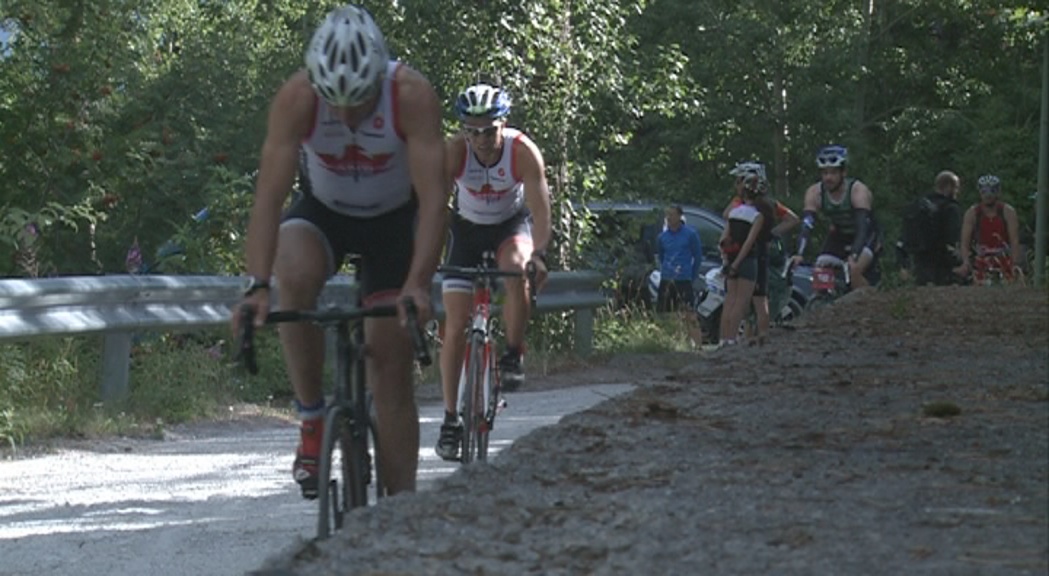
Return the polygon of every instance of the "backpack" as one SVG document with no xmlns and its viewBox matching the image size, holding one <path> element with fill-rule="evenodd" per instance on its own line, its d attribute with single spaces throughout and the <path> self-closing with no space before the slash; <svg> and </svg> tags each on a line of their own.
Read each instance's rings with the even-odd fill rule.
<svg viewBox="0 0 1049 576">
<path fill-rule="evenodd" d="M 948 243 L 946 237 L 946 216 L 948 212 L 945 208 L 953 199 L 934 192 L 922 196 L 907 206 L 903 219 L 903 229 L 902 233 L 904 249 L 911 254 L 931 253 L 943 249 Z"/>
</svg>

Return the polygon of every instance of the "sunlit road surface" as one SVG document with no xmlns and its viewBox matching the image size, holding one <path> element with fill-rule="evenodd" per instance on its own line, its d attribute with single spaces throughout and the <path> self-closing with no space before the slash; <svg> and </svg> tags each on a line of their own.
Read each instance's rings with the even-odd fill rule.
<svg viewBox="0 0 1049 576">
<path fill-rule="evenodd" d="M 294 543 L 296 537 L 311 538 L 316 530 L 316 505 L 301 499 L 288 471 L 298 435 L 292 423 L 269 427 L 230 428 L 212 436 L 153 442 L 143 441 L 109 442 L 99 451 L 67 451 L 31 459 L 0 462 L 0 575 L 209 575 L 242 574 L 259 566 L 265 558 Z M 501 413 L 490 440 L 490 453 L 494 455 L 533 429 L 558 422 L 562 416 L 585 409 L 632 388 L 628 385 L 605 385 L 540 392 L 521 392 L 508 396 L 509 407 Z M 452 473 L 459 465 L 438 459 L 433 451 L 443 410 L 439 405 L 422 406 L 419 490 L 429 489 L 437 479 Z"/>
</svg>

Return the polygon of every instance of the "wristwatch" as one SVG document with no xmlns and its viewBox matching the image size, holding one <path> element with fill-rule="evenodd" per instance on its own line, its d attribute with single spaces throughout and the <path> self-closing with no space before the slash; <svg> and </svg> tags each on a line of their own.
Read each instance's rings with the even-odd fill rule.
<svg viewBox="0 0 1049 576">
<path fill-rule="evenodd" d="M 249 277 L 246 282 L 243 294 L 244 298 L 250 296 L 259 290 L 265 289 L 268 290 L 270 286 L 268 280 L 262 280 L 256 277 Z"/>
</svg>

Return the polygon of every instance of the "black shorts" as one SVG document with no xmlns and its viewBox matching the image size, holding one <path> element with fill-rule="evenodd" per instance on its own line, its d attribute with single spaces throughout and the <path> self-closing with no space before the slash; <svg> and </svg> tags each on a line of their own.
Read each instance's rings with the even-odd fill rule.
<svg viewBox="0 0 1049 576">
<path fill-rule="evenodd" d="M 658 291 L 657 308 L 658 312 L 668 312 L 680 309 L 691 309 L 694 305 L 694 294 L 692 281 L 686 280 L 661 280 Z"/>
<path fill-rule="evenodd" d="M 527 212 L 522 212 L 517 215 L 499 224 L 486 225 L 473 223 L 453 213 L 450 220 L 448 244 L 445 263 L 450 266 L 469 267 L 477 266 L 481 263 L 484 252 L 490 251 L 495 253 L 497 260 L 504 249 L 514 243 L 524 243 L 530 246 L 532 241 L 531 220 Z M 466 277 L 449 273 L 444 275 L 442 291 L 472 291 L 472 280 Z"/>
<path fill-rule="evenodd" d="M 827 236 L 821 249 L 821 254 L 828 254 L 833 255 L 843 260 L 847 260 L 854 240 L 854 236 L 842 234 L 836 231 L 831 231 Z M 872 255 L 876 256 L 881 248 L 881 235 L 879 230 L 876 226 L 871 225 L 866 239 L 863 244 L 863 248 L 871 251 Z"/>
<path fill-rule="evenodd" d="M 361 294 L 364 299 L 380 299 L 398 293 L 406 280 L 411 263 L 413 250 L 417 207 L 414 200 L 403 206 L 381 215 L 369 218 L 350 217 L 333 211 L 311 195 L 302 196 L 289 207 L 282 219 L 282 224 L 296 219 L 307 221 L 319 231 L 325 240 L 330 259 L 328 273 L 333 276 L 341 266 L 347 254 L 357 254 L 361 256 L 361 265 L 357 275 L 361 285 Z"/>
<path fill-rule="evenodd" d="M 878 284 L 880 280 L 880 270 L 881 232 L 874 226 L 864 243 L 864 249 L 872 252 L 872 260 L 865 272 L 864 276 L 868 283 L 873 286 Z M 833 255 L 846 262 L 850 253 L 854 237 L 831 232 L 826 238 L 820 253 Z"/>
</svg>

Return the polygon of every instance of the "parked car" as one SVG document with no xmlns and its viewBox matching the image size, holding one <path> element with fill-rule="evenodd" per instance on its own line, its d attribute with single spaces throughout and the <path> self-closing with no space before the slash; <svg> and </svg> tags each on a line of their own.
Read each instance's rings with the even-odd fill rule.
<svg viewBox="0 0 1049 576">
<path fill-rule="evenodd" d="M 657 238 L 664 228 L 664 213 L 666 204 L 643 202 L 595 202 L 587 204 L 586 209 L 594 216 L 593 244 L 583 250 L 584 258 L 593 268 L 607 273 L 615 279 L 614 298 L 618 306 L 629 305 L 655 306 L 660 275 L 657 265 Z M 707 292 L 706 276 L 707 272 L 722 265 L 718 242 L 726 223 L 720 214 L 698 206 L 682 205 L 684 224 L 697 231 L 702 245 L 703 259 L 694 287 L 697 307 Z M 777 315 L 785 322 L 798 316 L 803 309 L 811 289 L 811 270 L 807 265 L 794 268 L 791 300 Z"/>
</svg>

